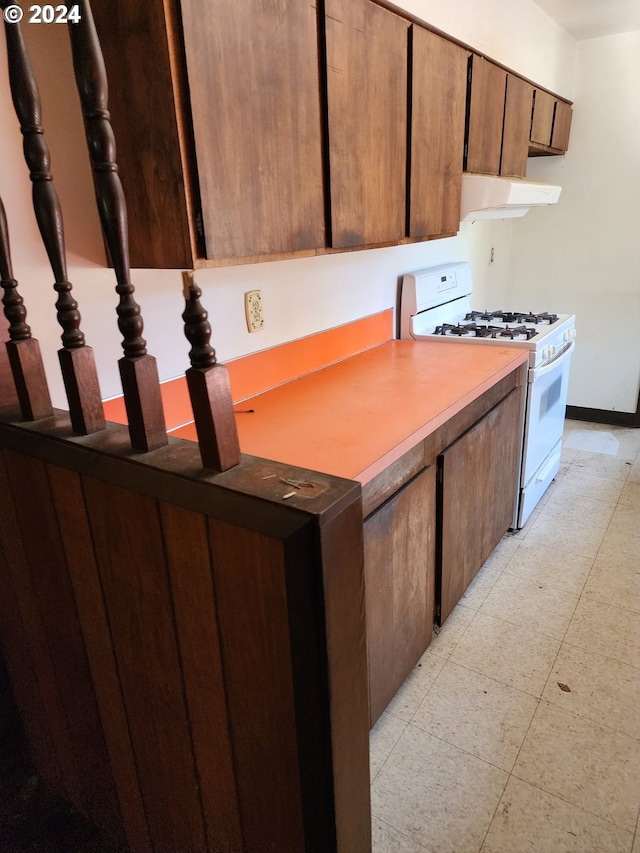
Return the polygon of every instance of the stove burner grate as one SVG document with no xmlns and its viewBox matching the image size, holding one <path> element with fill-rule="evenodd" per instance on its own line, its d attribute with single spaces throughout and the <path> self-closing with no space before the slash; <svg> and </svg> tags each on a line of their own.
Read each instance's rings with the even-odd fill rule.
<svg viewBox="0 0 640 853">
<path fill-rule="evenodd" d="M 454 324 L 444 323 L 436 327 L 433 334 L 441 336 L 456 336 L 460 337 L 464 336 L 495 339 L 502 338 L 508 338 L 514 340 L 522 339 L 529 340 L 538 334 L 536 329 L 522 325 L 511 328 L 506 327 L 476 324 L 477 323 L 462 323 Z"/>
<path fill-rule="evenodd" d="M 522 312 L 514 312 L 498 310 L 496 311 L 478 311 L 472 310 L 465 315 L 464 320 L 485 320 L 487 321 L 496 320 L 507 323 L 544 324 L 550 325 L 554 323 L 558 320 L 558 315 L 545 312 L 530 312 L 526 313 Z"/>
</svg>

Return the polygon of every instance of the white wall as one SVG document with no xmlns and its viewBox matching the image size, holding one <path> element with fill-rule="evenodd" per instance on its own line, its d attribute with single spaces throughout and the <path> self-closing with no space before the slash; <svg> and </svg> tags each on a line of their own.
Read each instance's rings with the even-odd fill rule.
<svg viewBox="0 0 640 853">
<path fill-rule="evenodd" d="M 620 412 L 634 412 L 637 406 L 640 368 L 640 31 L 578 42 L 574 112 L 569 151 L 564 158 L 540 158 L 530 162 L 528 177 L 560 184 L 563 188 L 559 204 L 553 209 L 532 211 L 513 227 L 513 259 L 510 291 L 514 299 L 531 299 L 532 307 L 550 305 L 554 311 L 576 313 L 578 334 L 576 354 L 572 362 L 569 395 L 570 405 Z"/>
<path fill-rule="evenodd" d="M 202 271 L 196 275 L 214 328 L 213 343 L 223 361 L 376 312 L 396 304 L 398 277 L 406 271 L 455 260 L 471 260 L 478 304 L 487 307 L 501 302 L 507 290 L 513 225 L 508 221 L 463 224 L 458 237 L 426 243 L 289 261 Z M 105 267 L 89 169 L 82 142 L 83 135 L 64 28 L 41 26 L 26 32 L 42 96 L 44 125 L 52 155 L 52 169 L 64 212 L 70 275 L 83 317 L 82 328 L 96 353 L 103 397 L 121 393 L 116 363 L 122 351 L 116 323 L 113 273 Z M 450 0 L 403 0 L 402 7 L 563 95 L 572 95 L 575 43 L 530 0 L 491 0 L 480 4 L 471 0 L 451 4 Z M 51 274 L 39 237 L 31 206 L 29 182 L 21 151 L 21 140 L 10 100 L 3 48 L 0 57 L 0 128 L 1 138 L 0 191 L 9 217 L 15 272 L 28 309 L 28 319 L 42 347 L 55 406 L 66 407 L 56 356 L 60 331 L 55 319 Z M 188 345 L 182 333 L 182 285 L 179 271 L 135 270 L 133 279 L 145 322 L 149 351 L 157 357 L 161 379 L 179 375 L 188 365 Z M 267 328 L 249 336 L 244 323 L 243 293 L 252 289 L 262 289 Z M 490 247 L 495 247 L 495 263 L 489 265 Z"/>
</svg>

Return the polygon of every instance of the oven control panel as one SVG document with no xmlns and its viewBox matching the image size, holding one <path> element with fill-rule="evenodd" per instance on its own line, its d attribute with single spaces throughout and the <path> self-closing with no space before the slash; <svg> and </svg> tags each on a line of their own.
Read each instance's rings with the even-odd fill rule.
<svg viewBox="0 0 640 853">
<path fill-rule="evenodd" d="M 436 292 L 440 293 L 454 289 L 457 287 L 457 281 L 456 272 L 452 270 L 452 272 L 440 275 L 436 288 Z"/>
</svg>

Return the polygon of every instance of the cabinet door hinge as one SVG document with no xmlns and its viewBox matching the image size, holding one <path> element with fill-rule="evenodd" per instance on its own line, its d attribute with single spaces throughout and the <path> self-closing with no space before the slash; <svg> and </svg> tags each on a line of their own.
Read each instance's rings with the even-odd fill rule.
<svg viewBox="0 0 640 853">
<path fill-rule="evenodd" d="M 201 238 L 204 237 L 204 230 L 202 214 L 200 210 L 196 210 L 194 213 L 194 220 L 196 233 L 200 239 Z"/>
</svg>

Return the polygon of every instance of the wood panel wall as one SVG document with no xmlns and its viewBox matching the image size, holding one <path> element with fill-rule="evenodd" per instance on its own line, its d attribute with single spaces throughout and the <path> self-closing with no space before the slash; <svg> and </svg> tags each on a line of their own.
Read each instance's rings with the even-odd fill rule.
<svg viewBox="0 0 640 853">
<path fill-rule="evenodd" d="M 199 472 L 196 444 L 177 440 L 154 454 L 153 465 L 129 456 L 121 427 L 110 427 L 105 436 L 70 440 L 63 417 L 42 425 L 0 425 L 0 637 L 36 767 L 47 781 L 112 839 L 137 853 L 188 851 L 366 851 L 370 844 L 367 687 L 360 488 L 352 482 L 326 477 L 319 498 L 281 501 L 287 487 L 279 477 L 310 474 L 249 457 L 235 470 L 219 476 Z"/>
</svg>

